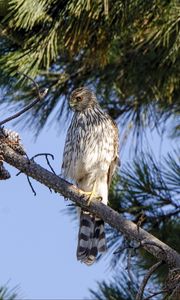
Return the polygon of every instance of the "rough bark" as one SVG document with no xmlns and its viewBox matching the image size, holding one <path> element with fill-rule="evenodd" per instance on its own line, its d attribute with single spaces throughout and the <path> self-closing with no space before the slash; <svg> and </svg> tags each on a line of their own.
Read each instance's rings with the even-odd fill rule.
<svg viewBox="0 0 180 300">
<path fill-rule="evenodd" d="M 48 187 L 74 202 L 78 205 L 93 213 L 94 213 L 100 217 L 107 223 L 114 228 L 115 228 L 130 240 L 135 240 L 141 243 L 141 246 L 159 260 L 161 260 L 167 263 L 170 269 L 176 268 L 180 268 L 180 255 L 173 249 L 146 231 L 140 228 L 134 223 L 128 220 L 127 220 L 118 213 L 109 207 L 99 202 L 92 202 L 90 206 L 87 206 L 87 200 L 86 196 L 73 185 L 62 179 L 58 176 L 52 173 L 39 165 L 33 161 L 30 161 L 25 157 L 17 153 L 5 143 L 2 142 L 0 146 L 1 153 L 3 153 L 4 161 L 18 169 L 22 172 L 38 181 Z"/>
</svg>

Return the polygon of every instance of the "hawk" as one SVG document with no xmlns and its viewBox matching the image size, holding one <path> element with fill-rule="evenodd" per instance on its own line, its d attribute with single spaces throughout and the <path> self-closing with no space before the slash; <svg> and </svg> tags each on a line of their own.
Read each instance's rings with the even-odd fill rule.
<svg viewBox="0 0 180 300">
<path fill-rule="evenodd" d="M 63 156 L 62 173 L 63 177 L 68 180 L 69 179 L 75 183 L 77 187 L 89 195 L 89 204 L 92 199 L 95 201 L 100 199 L 106 206 L 108 203 L 108 192 L 114 172 L 118 163 L 118 130 L 117 126 L 108 114 L 102 110 L 98 102 L 94 93 L 86 87 L 81 87 L 74 90 L 70 96 L 69 104 L 74 113 L 71 123 L 67 132 Z M 106 251 L 106 244 L 104 228 L 104 222 L 99 218 L 84 210 L 80 210 L 80 223 L 78 239 L 77 254 L 77 259 L 86 264 L 91 265 L 95 261 L 98 253 Z"/>
</svg>

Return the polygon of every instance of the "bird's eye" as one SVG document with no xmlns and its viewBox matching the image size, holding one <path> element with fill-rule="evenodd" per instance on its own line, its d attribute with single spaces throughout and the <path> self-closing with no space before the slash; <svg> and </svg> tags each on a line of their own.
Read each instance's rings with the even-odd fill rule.
<svg viewBox="0 0 180 300">
<path fill-rule="evenodd" d="M 76 99 L 78 101 L 82 101 L 82 98 L 79 96 L 77 96 Z"/>
</svg>

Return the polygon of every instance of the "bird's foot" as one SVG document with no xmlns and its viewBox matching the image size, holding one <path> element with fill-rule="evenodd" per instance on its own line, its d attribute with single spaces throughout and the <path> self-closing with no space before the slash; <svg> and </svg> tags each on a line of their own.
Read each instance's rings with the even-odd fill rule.
<svg viewBox="0 0 180 300">
<path fill-rule="evenodd" d="M 93 185 L 92 191 L 88 192 L 87 191 L 83 192 L 85 195 L 89 196 L 87 203 L 88 207 L 91 203 L 91 202 L 96 201 L 102 201 L 102 197 L 99 195 L 97 195 L 96 190 L 96 180 Z"/>
<path fill-rule="evenodd" d="M 96 201 L 102 201 L 102 197 L 98 195 L 93 191 L 88 194 L 90 195 L 87 202 L 88 207 L 91 203 L 92 202 L 95 200 Z"/>
<path fill-rule="evenodd" d="M 102 197 L 96 194 L 96 193 L 93 189 L 91 192 L 87 192 L 83 191 L 83 193 L 82 191 L 83 195 L 89 196 L 87 202 L 88 207 L 91 203 L 92 202 L 95 200 L 95 201 L 99 200 L 97 201 L 102 201 Z"/>
</svg>

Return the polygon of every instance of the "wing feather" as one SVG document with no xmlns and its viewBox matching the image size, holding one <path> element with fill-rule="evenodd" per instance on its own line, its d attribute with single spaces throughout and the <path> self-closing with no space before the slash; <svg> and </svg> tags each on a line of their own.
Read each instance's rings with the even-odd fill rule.
<svg viewBox="0 0 180 300">
<path fill-rule="evenodd" d="M 107 180 L 108 186 L 109 188 L 112 180 L 112 178 L 118 165 L 120 165 L 119 154 L 119 145 L 118 140 L 119 142 L 118 128 L 114 121 L 112 120 L 113 129 L 114 141 L 114 152 L 113 161 L 112 159 L 111 163 L 109 167 Z"/>
</svg>

